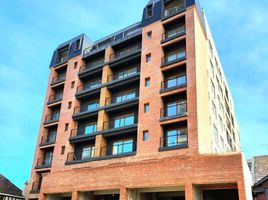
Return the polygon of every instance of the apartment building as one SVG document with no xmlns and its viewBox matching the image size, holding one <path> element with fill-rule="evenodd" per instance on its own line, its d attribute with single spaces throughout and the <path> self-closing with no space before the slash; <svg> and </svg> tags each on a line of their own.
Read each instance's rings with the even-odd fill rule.
<svg viewBox="0 0 268 200">
<path fill-rule="evenodd" d="M 239 130 L 235 116 L 233 100 L 204 14 L 196 0 L 151 0 L 145 7 L 141 21 L 95 42 L 91 42 L 84 33 L 60 45 L 54 52 L 50 66 L 50 74 L 43 114 L 30 181 L 26 189 L 27 199 L 118 200 L 147 200 L 240 199 L 238 200 L 251 199 L 251 190 L 250 173 L 240 149 Z"/>
</svg>

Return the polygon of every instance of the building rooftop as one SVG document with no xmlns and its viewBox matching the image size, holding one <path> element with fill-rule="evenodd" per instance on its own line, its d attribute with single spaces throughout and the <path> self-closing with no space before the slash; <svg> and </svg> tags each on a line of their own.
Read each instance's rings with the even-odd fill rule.
<svg viewBox="0 0 268 200">
<path fill-rule="evenodd" d="M 256 183 L 261 180 L 265 177 L 268 176 L 268 155 L 262 155 L 264 156 L 259 156 L 253 157 L 251 165 L 251 169 L 253 178 L 253 182 Z"/>
<path fill-rule="evenodd" d="M 10 181 L 5 177 L 1 174 L 0 175 L 0 193 L 8 194 L 18 196 L 22 196 L 22 191 Z"/>
</svg>

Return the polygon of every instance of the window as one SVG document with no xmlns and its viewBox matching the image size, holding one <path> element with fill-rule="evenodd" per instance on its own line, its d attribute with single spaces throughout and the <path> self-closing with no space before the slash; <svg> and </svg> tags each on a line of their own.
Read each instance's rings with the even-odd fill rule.
<svg viewBox="0 0 268 200">
<path fill-rule="evenodd" d="M 78 65 L 78 62 L 75 62 L 74 65 L 74 69 L 76 69 Z"/>
<path fill-rule="evenodd" d="M 129 92 L 117 95 L 115 99 L 115 102 L 118 103 L 128 100 L 136 98 L 136 92 L 135 90 L 133 91 L 129 91 Z"/>
<path fill-rule="evenodd" d="M 152 37 L 152 31 L 148 31 L 150 32 L 147 32 L 147 36 L 150 40 Z"/>
<path fill-rule="evenodd" d="M 97 124 L 96 123 L 92 124 L 93 123 L 89 124 L 86 124 L 85 129 L 85 134 L 92 134 L 97 132 Z"/>
<path fill-rule="evenodd" d="M 62 156 L 65 152 L 65 146 L 62 146 L 61 150 L 61 154 Z"/>
<path fill-rule="evenodd" d="M 69 46 L 65 46 L 67 47 L 64 47 L 58 50 L 58 54 L 57 56 L 56 63 L 60 63 L 64 62 L 68 60 L 69 48 Z"/>
<path fill-rule="evenodd" d="M 133 75 L 137 73 L 137 68 L 135 67 L 136 68 L 131 68 L 120 72 L 116 75 L 118 76 L 115 76 L 115 79 L 119 79 L 127 77 Z"/>
<path fill-rule="evenodd" d="M 182 49 L 180 50 L 171 52 L 166 55 L 166 62 L 171 62 L 185 58 L 186 54 L 184 49 Z"/>
<path fill-rule="evenodd" d="M 146 78 L 145 79 L 145 87 L 149 87 L 150 85 L 150 77 Z"/>
<path fill-rule="evenodd" d="M 99 106 L 99 102 L 93 102 L 89 103 L 87 107 L 87 111 L 89 111 L 97 109 Z"/>
<path fill-rule="evenodd" d="M 91 89 L 99 87 L 101 84 L 101 80 L 99 79 L 95 79 L 97 80 L 93 80 L 85 83 L 84 85 L 84 89 Z"/>
<path fill-rule="evenodd" d="M 217 119 L 217 113 L 216 106 L 214 102 L 212 102 L 212 108 L 213 114 L 215 119 Z"/>
<path fill-rule="evenodd" d="M 79 50 L 80 48 L 81 43 L 81 39 L 77 39 L 79 40 L 76 40 L 75 45 L 75 50 Z"/>
<path fill-rule="evenodd" d="M 174 116 L 181 115 L 185 114 L 187 109 L 186 108 L 186 102 L 184 101 L 174 101 L 176 102 L 171 102 L 167 103 L 166 107 L 166 111 L 165 116 L 170 117 Z"/>
<path fill-rule="evenodd" d="M 56 131 L 58 130 L 54 129 L 50 129 L 48 132 L 47 141 L 45 142 L 54 142 L 56 138 Z"/>
<path fill-rule="evenodd" d="M 147 54 L 146 56 L 146 60 L 147 64 L 149 62 L 151 62 L 151 54 Z"/>
<path fill-rule="evenodd" d="M 180 86 L 184 85 L 185 83 L 186 85 L 186 77 L 184 74 L 183 76 L 179 76 L 170 78 L 166 80 L 166 87 L 169 88 Z"/>
<path fill-rule="evenodd" d="M 212 97 L 215 98 L 215 87 L 213 82 L 212 81 L 211 79 L 211 85 Z"/>
<path fill-rule="evenodd" d="M 214 67 L 212 61 L 210 59 L 210 72 L 213 77 L 214 75 Z"/>
<path fill-rule="evenodd" d="M 149 18 L 153 16 L 153 5 L 148 5 L 146 10 L 147 12 L 146 13 L 146 17 Z"/>
<path fill-rule="evenodd" d="M 222 118 L 221 118 L 219 114 L 219 120 L 220 126 L 222 131 L 224 131 L 224 127 Z"/>
<path fill-rule="evenodd" d="M 68 102 L 68 109 L 71 109 L 72 106 L 72 102 Z"/>
<path fill-rule="evenodd" d="M 50 166 L 51 164 L 53 153 L 52 151 L 49 151 L 45 153 L 44 158 L 44 163 L 43 161 L 44 166 Z"/>
<path fill-rule="evenodd" d="M 134 148 L 133 143 L 133 139 L 127 139 L 125 140 L 115 141 L 113 144 L 112 156 L 113 155 L 117 155 L 125 153 L 133 152 Z"/>
<path fill-rule="evenodd" d="M 149 103 L 145 103 L 147 104 L 144 104 L 144 112 L 147 113 L 150 111 L 150 107 Z"/>
<path fill-rule="evenodd" d="M 215 144 L 218 145 L 218 131 L 215 125 L 213 125 L 213 136 Z"/>
<path fill-rule="evenodd" d="M 149 136 L 148 133 L 149 135 L 148 131 L 143 131 L 143 141 L 148 141 L 149 137 Z"/>
<path fill-rule="evenodd" d="M 75 85 L 75 81 L 72 81 L 71 84 L 71 89 L 73 89 Z"/>
<path fill-rule="evenodd" d="M 265 192 L 266 200 L 268 200 L 268 189 L 265 189 Z"/>
<path fill-rule="evenodd" d="M 65 126 L 65 131 L 68 131 L 69 123 L 66 123 Z"/>
<path fill-rule="evenodd" d="M 119 118 L 115 119 L 114 124 L 114 128 L 118 128 L 126 126 L 133 125 L 135 122 L 135 118 L 134 114 L 132 114 L 127 116 L 121 117 L 117 117 Z"/>
<path fill-rule="evenodd" d="M 95 148 L 92 146 L 86 146 L 82 148 L 82 159 L 88 159 L 94 157 Z"/>
<path fill-rule="evenodd" d="M 166 137 L 164 139 L 164 146 L 167 147 L 179 146 L 187 144 L 187 130 L 186 128 L 182 128 L 180 129 L 173 129 L 166 131 Z"/>
</svg>

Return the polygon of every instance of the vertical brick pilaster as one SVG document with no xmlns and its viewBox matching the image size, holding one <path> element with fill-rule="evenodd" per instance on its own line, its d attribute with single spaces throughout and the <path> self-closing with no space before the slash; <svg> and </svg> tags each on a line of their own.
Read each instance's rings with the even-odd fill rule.
<svg viewBox="0 0 268 200">
<path fill-rule="evenodd" d="M 192 184 L 193 183 L 186 183 L 185 186 L 185 200 L 194 200 L 194 188 Z"/>
<path fill-rule="evenodd" d="M 120 200 L 128 200 L 128 189 L 126 187 L 122 186 L 120 188 Z"/>
<path fill-rule="evenodd" d="M 74 200 L 79 200 L 79 192 L 78 191 L 74 191 L 73 193 L 72 191 L 72 195 L 71 199 Z"/>
</svg>

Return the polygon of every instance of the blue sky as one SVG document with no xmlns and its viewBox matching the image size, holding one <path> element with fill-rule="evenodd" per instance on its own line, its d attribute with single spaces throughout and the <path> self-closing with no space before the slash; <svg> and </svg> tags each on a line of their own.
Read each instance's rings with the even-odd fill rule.
<svg viewBox="0 0 268 200">
<path fill-rule="evenodd" d="M 48 66 L 53 52 L 57 45 L 81 33 L 85 33 L 94 41 L 140 20 L 142 15 L 142 10 L 148 0 L 70 0 L 62 1 L 48 0 L 44 1 L 24 0 L 0 0 L 0 87 L 0 128 L 1 132 L 0 147 L 0 172 L 6 176 L 18 186 L 22 188 L 25 181 L 29 179 L 41 116 L 49 73 Z M 223 0 L 217 1 L 201 0 L 201 5 L 205 10 L 219 53 L 235 102 L 237 118 L 240 126 L 242 147 L 248 159 L 253 155 L 268 154 L 268 105 L 268 55 L 268 28 L 267 24 L 268 18 L 268 0 L 262 0 Z"/>
</svg>

